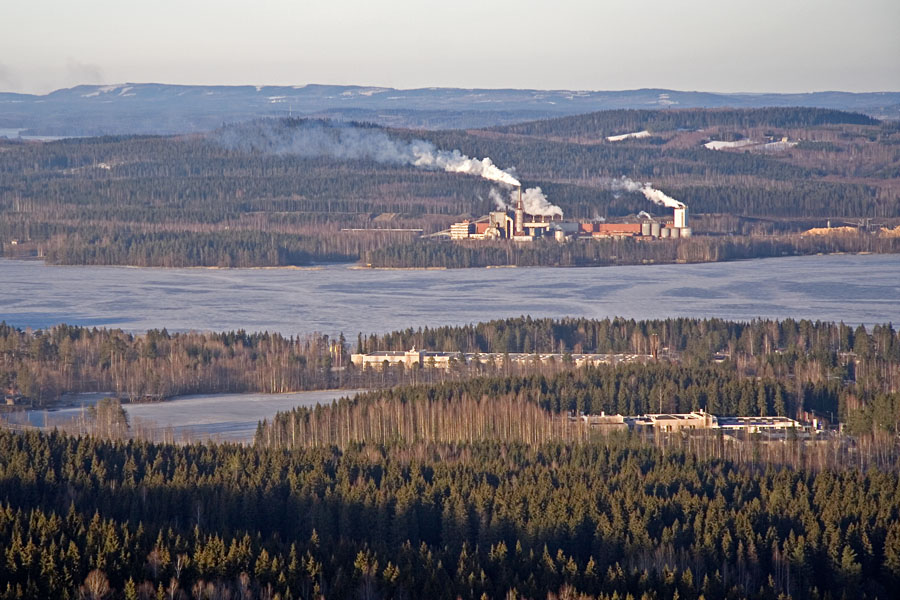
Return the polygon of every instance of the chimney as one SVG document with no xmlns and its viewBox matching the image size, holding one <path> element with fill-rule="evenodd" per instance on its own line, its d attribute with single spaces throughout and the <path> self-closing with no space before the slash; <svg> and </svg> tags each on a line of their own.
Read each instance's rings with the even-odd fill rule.
<svg viewBox="0 0 900 600">
<path fill-rule="evenodd" d="M 522 190 L 520 185 L 518 188 L 518 198 L 515 211 L 515 235 L 524 235 L 524 208 L 522 198 Z"/>
<path fill-rule="evenodd" d="M 674 227 L 680 229 L 688 227 L 687 220 L 687 206 L 681 206 L 674 209 Z"/>
</svg>

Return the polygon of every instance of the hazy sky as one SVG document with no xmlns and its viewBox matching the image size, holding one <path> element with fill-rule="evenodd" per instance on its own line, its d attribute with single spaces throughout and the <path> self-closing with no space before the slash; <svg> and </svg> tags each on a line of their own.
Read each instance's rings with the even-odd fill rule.
<svg viewBox="0 0 900 600">
<path fill-rule="evenodd" d="M 142 0 L 2 0 L 3 23 L 0 38 L 0 91 L 45 92 L 82 83 L 154 82 L 194 84 L 363 84 L 406 88 L 431 86 L 593 89 L 626 89 L 649 87 L 730 92 L 875 91 L 900 91 L 900 0 L 494 0 L 442 2 L 403 0 Z"/>
</svg>

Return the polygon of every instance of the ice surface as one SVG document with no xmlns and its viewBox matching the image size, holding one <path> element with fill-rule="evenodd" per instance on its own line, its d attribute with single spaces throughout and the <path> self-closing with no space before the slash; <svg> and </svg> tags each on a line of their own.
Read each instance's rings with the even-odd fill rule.
<svg viewBox="0 0 900 600">
<path fill-rule="evenodd" d="M 44 328 L 62 322 L 76 325 L 116 327 L 135 332 L 151 329 L 225 331 L 229 330 L 276 331 L 288 335 L 315 332 L 344 335 L 353 340 L 357 333 L 384 332 L 402 328 L 462 324 L 527 314 L 537 317 L 580 316 L 598 318 L 617 316 L 640 319 L 686 316 L 748 320 L 756 317 L 779 318 L 789 317 L 841 321 L 849 324 L 900 323 L 900 255 L 827 255 L 684 265 L 656 265 L 592 268 L 536 268 L 432 270 L 370 270 L 338 265 L 315 269 L 178 269 L 50 266 L 36 261 L 0 260 L 0 319 L 19 327 Z"/>
</svg>

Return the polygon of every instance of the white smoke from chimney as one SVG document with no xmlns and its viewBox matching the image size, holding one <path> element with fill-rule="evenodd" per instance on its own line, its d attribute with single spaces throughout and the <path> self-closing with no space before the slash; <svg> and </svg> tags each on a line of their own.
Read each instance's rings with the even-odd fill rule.
<svg viewBox="0 0 900 600">
<path fill-rule="evenodd" d="M 661 191 L 653 188 L 648 184 L 641 188 L 641 191 L 648 200 L 660 205 L 671 208 L 683 208 L 685 205 L 681 202 L 672 198 Z"/>
<path fill-rule="evenodd" d="M 487 156 L 483 159 L 471 158 L 456 150 L 448 151 L 438 149 L 434 144 L 420 139 L 405 141 L 392 138 L 382 130 L 324 121 L 293 121 L 264 120 L 221 129 L 213 134 L 213 139 L 231 149 L 279 154 L 292 154 L 309 157 L 324 156 L 348 160 L 371 160 L 382 163 L 405 164 L 420 168 L 473 175 L 516 188 L 521 183 L 509 172 L 498 167 Z"/>
<path fill-rule="evenodd" d="M 563 213 L 561 208 L 550 203 L 540 187 L 536 187 L 523 190 L 522 197 L 525 213 L 535 216 L 556 217 L 562 217 Z M 516 202 L 518 191 L 514 189 L 511 193 L 511 198 L 514 204 Z"/>
<path fill-rule="evenodd" d="M 680 208 L 685 206 L 683 203 L 667 195 L 663 192 L 652 187 L 652 183 L 639 183 L 634 181 L 627 177 L 624 176 L 611 179 L 605 182 L 607 187 L 612 190 L 620 190 L 630 192 L 640 192 L 649 200 L 659 205 L 671 208 Z"/>
<path fill-rule="evenodd" d="M 645 211 L 641 210 L 638 214 L 637 217 L 639 218 L 652 219 L 651 215 Z"/>
<path fill-rule="evenodd" d="M 497 210 L 503 211 L 508 210 L 512 208 L 504 199 L 500 193 L 496 188 L 492 188 L 489 193 L 489 198 L 493 201 L 495 205 Z"/>
</svg>

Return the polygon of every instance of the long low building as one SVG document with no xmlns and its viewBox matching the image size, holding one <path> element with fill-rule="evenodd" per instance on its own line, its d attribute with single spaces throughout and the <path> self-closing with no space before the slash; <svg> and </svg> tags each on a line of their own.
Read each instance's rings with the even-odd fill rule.
<svg viewBox="0 0 900 600">
<path fill-rule="evenodd" d="M 701 410 L 688 413 L 668 413 L 648 414 L 636 417 L 624 418 L 631 428 L 647 431 L 670 432 L 699 429 L 708 429 L 757 433 L 764 431 L 803 429 L 804 425 L 796 420 L 781 416 L 746 416 L 720 417 Z"/>
<path fill-rule="evenodd" d="M 569 361 L 576 367 L 606 364 L 640 363 L 651 360 L 651 355 L 637 354 L 591 354 L 579 353 L 573 354 L 551 353 L 469 353 L 429 351 L 413 348 L 408 351 L 381 351 L 351 354 L 351 364 L 361 368 L 381 368 L 386 364 L 390 366 L 401 364 L 406 368 L 416 366 L 449 369 L 452 363 L 471 364 L 478 363 L 485 364 L 494 363 L 501 366 L 507 359 L 511 365 L 527 366 L 537 363 L 546 364 Z"/>
<path fill-rule="evenodd" d="M 726 432 L 758 433 L 768 431 L 803 430 L 808 428 L 799 421 L 781 416 L 750 416 L 720 417 L 700 410 L 687 413 L 656 413 L 637 416 L 609 415 L 602 412 L 598 415 L 594 414 L 581 414 L 577 416 L 570 414 L 569 419 L 597 431 L 612 431 L 630 429 L 640 432 L 674 433 L 695 430 L 719 430 Z"/>
</svg>

